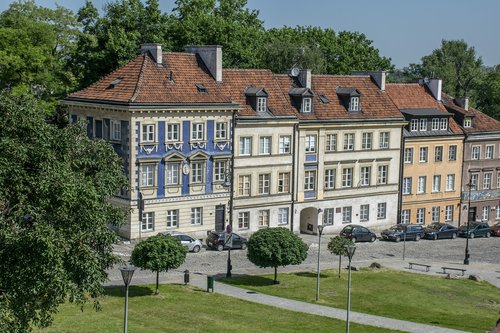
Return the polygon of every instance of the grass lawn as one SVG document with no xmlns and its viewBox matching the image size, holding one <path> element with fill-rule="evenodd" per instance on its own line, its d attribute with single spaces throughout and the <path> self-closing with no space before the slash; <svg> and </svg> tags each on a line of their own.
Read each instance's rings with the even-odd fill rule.
<svg viewBox="0 0 500 333">
<path fill-rule="evenodd" d="M 166 284 L 160 286 L 160 295 L 153 295 L 154 286 L 131 286 L 129 292 L 129 316 L 128 333 L 198 332 L 342 332 L 345 328 L 345 321 L 294 312 L 240 300 L 214 293 L 208 293 L 190 286 Z M 124 288 L 107 288 L 107 295 L 101 302 L 102 310 L 98 312 L 94 311 L 92 304 L 88 304 L 82 313 L 79 306 L 72 304 L 66 304 L 60 307 L 60 311 L 56 316 L 52 326 L 42 330 L 34 330 L 39 333 L 52 332 L 91 333 L 100 332 L 123 332 Z M 377 328 L 351 323 L 351 332 L 387 332 L 386 329 Z"/>
<path fill-rule="evenodd" d="M 486 282 L 476 282 L 465 279 L 451 280 L 445 278 L 385 269 L 374 270 L 366 268 L 359 271 L 353 271 L 351 278 L 351 310 L 371 314 L 462 330 L 482 333 L 493 327 L 496 321 L 500 316 L 500 290 Z M 220 279 L 223 282 L 263 293 L 306 302 L 315 303 L 316 283 L 316 273 L 306 272 L 300 273 L 282 274 L 278 273 L 278 279 L 281 284 L 273 285 L 273 275 L 255 276 L 244 276 Z M 347 271 L 343 271 L 339 280 L 337 270 L 322 271 L 320 282 L 320 299 L 318 304 L 341 308 L 346 308 L 347 292 Z"/>
</svg>

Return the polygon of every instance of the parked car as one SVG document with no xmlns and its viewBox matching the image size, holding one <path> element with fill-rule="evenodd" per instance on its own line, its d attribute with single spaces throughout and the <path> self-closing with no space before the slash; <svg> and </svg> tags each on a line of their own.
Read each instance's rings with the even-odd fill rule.
<svg viewBox="0 0 500 333">
<path fill-rule="evenodd" d="M 433 223 L 429 225 L 424 229 L 425 233 L 425 238 L 431 239 L 434 240 L 448 238 L 455 239 L 459 233 L 459 229 L 453 225 L 441 223 Z"/>
<path fill-rule="evenodd" d="M 495 224 L 491 227 L 491 235 L 494 236 L 499 236 L 500 238 L 500 222 L 499 222 Z"/>
<path fill-rule="evenodd" d="M 221 251 L 225 249 L 229 249 L 229 243 L 232 243 L 231 249 L 241 249 L 245 250 L 247 247 L 247 239 L 235 233 L 231 233 L 232 242 L 226 243 L 225 240 L 226 236 L 226 232 L 215 232 L 209 231 L 206 240 L 206 244 L 209 248 L 216 249 L 219 251 Z"/>
<path fill-rule="evenodd" d="M 348 225 L 344 227 L 340 233 L 340 236 L 350 239 L 353 242 L 361 242 L 365 241 L 374 242 L 377 238 L 375 233 L 371 232 L 368 228 L 358 225 Z"/>
<path fill-rule="evenodd" d="M 459 228 L 459 236 L 464 237 L 474 238 L 479 236 L 480 237 L 490 237 L 491 235 L 491 230 L 490 226 L 486 223 L 480 222 L 470 222 L 468 228 L 467 224 L 463 225 Z"/>
<path fill-rule="evenodd" d="M 384 240 L 392 240 L 398 242 L 405 239 L 408 240 L 413 240 L 418 241 L 423 238 L 425 233 L 422 225 L 414 224 L 397 224 L 392 226 L 388 229 L 382 231 L 381 235 Z"/>
<path fill-rule="evenodd" d="M 188 250 L 188 251 L 196 253 L 200 251 L 202 247 L 202 242 L 198 239 L 196 239 L 186 234 L 181 233 L 177 232 L 171 232 L 167 234 L 169 234 L 180 241 L 182 245 L 184 245 Z"/>
</svg>

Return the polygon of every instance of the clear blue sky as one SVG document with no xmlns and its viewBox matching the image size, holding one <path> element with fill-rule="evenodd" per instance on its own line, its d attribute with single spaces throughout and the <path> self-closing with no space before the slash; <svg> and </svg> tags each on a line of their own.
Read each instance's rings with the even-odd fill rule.
<svg viewBox="0 0 500 333">
<path fill-rule="evenodd" d="M 274 27 L 303 25 L 320 26 L 324 28 L 332 28 L 336 31 L 357 31 L 365 34 L 380 51 L 381 55 L 391 58 L 396 67 L 402 67 L 419 62 L 421 57 L 431 53 L 434 49 L 439 48 L 442 40 L 464 39 L 469 45 L 474 47 L 477 55 L 481 56 L 485 65 L 493 65 L 500 64 L 500 0 L 359 0 L 355 1 L 337 0 L 248 0 L 248 8 L 260 10 L 260 18 L 264 21 L 266 28 Z M 54 8 L 55 2 L 76 12 L 84 4 L 85 0 L 35 0 L 38 5 Z M 160 0 L 162 10 L 169 13 L 174 5 L 174 0 Z M 11 0 L 1 0 L 0 11 L 6 10 Z M 93 0 L 95 6 L 101 10 L 106 0 Z"/>
</svg>

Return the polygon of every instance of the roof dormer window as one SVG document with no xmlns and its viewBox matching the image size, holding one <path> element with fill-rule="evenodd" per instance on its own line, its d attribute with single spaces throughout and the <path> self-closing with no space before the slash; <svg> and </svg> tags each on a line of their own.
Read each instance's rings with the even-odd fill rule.
<svg viewBox="0 0 500 333">
<path fill-rule="evenodd" d="M 196 85 L 197 91 L 200 93 L 208 93 L 208 90 L 207 89 L 203 84 L 199 83 L 197 84 Z"/>
<path fill-rule="evenodd" d="M 472 118 L 470 117 L 465 117 L 464 120 L 463 125 L 465 128 L 469 128 L 472 127 Z"/>
<path fill-rule="evenodd" d="M 356 113 L 361 111 L 361 94 L 359 90 L 353 87 L 337 87 L 336 92 L 342 104 L 348 112 Z"/>
<path fill-rule="evenodd" d="M 267 109 L 267 97 L 257 97 L 257 112 L 265 112 Z"/>
<path fill-rule="evenodd" d="M 311 113 L 312 111 L 312 102 L 310 97 L 305 97 L 304 99 L 303 97 L 302 108 L 302 112 L 305 113 Z"/>
<path fill-rule="evenodd" d="M 349 111 L 355 112 L 359 111 L 359 97 L 351 97 L 349 107 Z"/>
</svg>

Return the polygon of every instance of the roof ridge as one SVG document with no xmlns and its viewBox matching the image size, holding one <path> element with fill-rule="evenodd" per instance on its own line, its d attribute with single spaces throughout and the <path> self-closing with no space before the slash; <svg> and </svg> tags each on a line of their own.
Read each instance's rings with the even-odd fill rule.
<svg viewBox="0 0 500 333">
<path fill-rule="evenodd" d="M 144 71 L 143 70 L 145 65 L 146 59 L 146 54 L 143 54 L 143 60 L 139 74 L 139 78 L 138 78 L 136 86 L 133 94 L 129 101 L 130 102 L 134 102 L 138 96 L 139 95 L 140 85 L 142 83 L 144 75 Z"/>
</svg>

